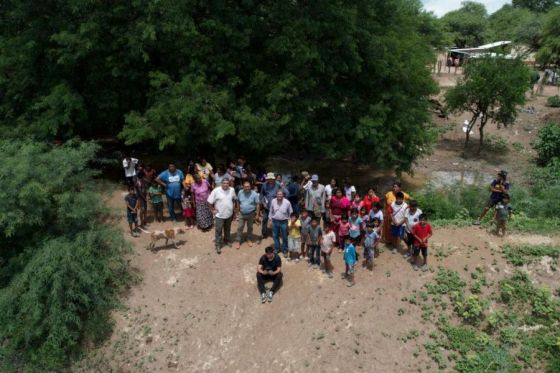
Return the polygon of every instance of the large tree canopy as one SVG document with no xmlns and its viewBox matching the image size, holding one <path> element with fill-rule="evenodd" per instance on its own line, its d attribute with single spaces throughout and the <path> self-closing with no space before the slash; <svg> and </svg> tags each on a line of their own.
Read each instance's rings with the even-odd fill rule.
<svg viewBox="0 0 560 373">
<path fill-rule="evenodd" d="M 424 126 L 428 119 L 426 97 L 435 90 L 427 67 L 431 61 L 430 31 L 419 2 L 411 0 L 373 1 L 257 1 L 219 2 L 138 0 L 133 2 L 51 1 L 39 2 L 10 0 L 0 8 L 5 31 L 0 35 L 0 121 L 3 126 L 44 138 L 80 136 L 85 137 L 119 134 L 128 143 L 152 142 L 161 149 L 170 147 L 195 149 L 208 146 L 224 153 L 242 150 L 247 153 L 286 151 L 286 144 L 323 156 L 351 156 L 364 160 L 377 160 L 380 165 L 407 169 L 428 140 Z"/>
<path fill-rule="evenodd" d="M 559 4 L 559 0 L 512 0 L 513 7 L 520 8 L 524 8 L 536 12 L 546 12 Z"/>
<path fill-rule="evenodd" d="M 452 35 L 453 41 L 456 47 L 460 48 L 477 46 L 484 43 L 488 26 L 488 16 L 486 8 L 483 4 L 472 1 L 462 1 L 462 8 L 449 12 L 442 17 L 442 21 L 445 25 L 446 31 Z"/>
<path fill-rule="evenodd" d="M 555 64 L 558 66 L 560 63 L 560 6 L 550 11 L 546 16 L 543 30 L 541 47 L 537 54 L 537 60 L 543 64 Z"/>
<path fill-rule="evenodd" d="M 506 40 L 525 45 L 532 51 L 537 50 L 540 45 L 540 41 L 542 30 L 542 21 L 540 15 L 524 8 L 515 8 L 509 4 L 508 3 L 489 17 L 489 30 L 488 34 L 492 41 Z"/>
</svg>

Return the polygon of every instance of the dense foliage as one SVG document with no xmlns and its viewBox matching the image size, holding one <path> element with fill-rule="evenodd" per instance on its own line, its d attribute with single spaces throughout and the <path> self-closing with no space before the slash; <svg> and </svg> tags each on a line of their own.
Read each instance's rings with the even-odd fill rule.
<svg viewBox="0 0 560 373">
<path fill-rule="evenodd" d="M 2 140 L 0 144 L 0 160 L 3 166 L 0 172 L 0 197 L 3 202 L 3 211 L 0 215 L 0 326 L 0 371 L 13 371 L 24 366 L 39 371 L 60 368 L 79 351 L 85 340 L 95 341 L 110 331 L 109 311 L 114 307 L 116 292 L 128 281 L 127 268 L 121 256 L 125 247 L 122 234 L 102 221 L 110 218 L 102 208 L 100 198 L 93 188 L 92 181 L 93 172 L 87 167 L 97 148 L 93 144 L 73 143 L 54 148 L 40 143 Z"/>
<path fill-rule="evenodd" d="M 560 161 L 560 123 L 551 123 L 542 127 L 533 143 L 533 146 L 537 152 L 538 158 L 538 162 L 542 165 L 547 165 L 555 161 Z"/>
<path fill-rule="evenodd" d="M 507 4 L 500 9 L 488 17 L 489 28 L 488 35 L 488 41 L 497 41 L 501 40 L 510 41 L 525 46 L 531 51 L 536 51 L 540 46 L 540 42 L 543 24 L 542 16 L 525 8 L 516 8 Z"/>
<path fill-rule="evenodd" d="M 553 9 L 548 13 L 546 14 L 542 34 L 542 44 L 537 54 L 537 60 L 543 64 L 555 64 L 557 67 L 560 63 L 560 6 Z"/>
<path fill-rule="evenodd" d="M 442 19 L 447 31 L 452 35 L 454 46 L 461 48 L 477 46 L 484 44 L 488 25 L 488 16 L 486 8 L 483 4 L 472 1 L 464 1 L 461 8 L 450 12 L 444 15 Z"/>
<path fill-rule="evenodd" d="M 140 0 L 132 2 L 48 1 L 38 3 L 27 1 L 7 1 L 0 9 L 4 27 L 0 37 L 0 123 L 11 132 L 28 133 L 42 139 L 120 135 L 128 144 L 149 143 L 165 148 L 200 150 L 210 148 L 220 152 L 266 153 L 285 152 L 286 146 L 323 156 L 349 156 L 367 161 L 376 160 L 383 166 L 407 169 L 431 139 L 423 127 L 429 120 L 427 96 L 436 90 L 428 70 L 433 58 L 430 44 L 439 44 L 429 15 L 422 12 L 420 2 L 413 0 L 336 2 L 330 1 L 241 1 L 237 2 L 161 1 Z"/>
<path fill-rule="evenodd" d="M 466 135 L 465 147 L 468 144 L 471 130 L 479 119 L 479 151 L 482 146 L 484 139 L 484 128 L 489 120 L 501 125 L 506 126 L 513 123 L 517 115 L 517 105 L 522 105 L 525 101 L 525 93 L 529 87 L 530 77 L 530 71 L 521 60 L 500 58 L 485 57 L 477 60 L 471 60 L 464 68 L 464 74 L 455 87 L 448 90 L 445 96 L 446 105 L 448 110 L 454 113 L 469 112 L 471 117 Z"/>
</svg>

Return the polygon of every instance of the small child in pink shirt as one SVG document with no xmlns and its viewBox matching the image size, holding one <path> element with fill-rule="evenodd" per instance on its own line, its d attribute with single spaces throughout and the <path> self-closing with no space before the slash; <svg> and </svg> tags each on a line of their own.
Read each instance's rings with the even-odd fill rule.
<svg viewBox="0 0 560 373">
<path fill-rule="evenodd" d="M 341 221 L 338 228 L 339 229 L 338 233 L 339 237 L 339 247 L 338 249 L 340 253 L 344 247 L 345 240 L 349 233 L 350 226 L 351 226 L 346 215 L 342 215 Z"/>
</svg>

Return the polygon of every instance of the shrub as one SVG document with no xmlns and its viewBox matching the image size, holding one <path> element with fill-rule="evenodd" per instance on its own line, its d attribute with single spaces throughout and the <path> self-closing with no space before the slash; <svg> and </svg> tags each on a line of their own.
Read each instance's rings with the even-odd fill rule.
<svg viewBox="0 0 560 373">
<path fill-rule="evenodd" d="M 503 154 L 507 153 L 509 149 L 506 140 L 500 136 L 492 134 L 488 134 L 484 139 L 484 147 L 489 151 L 496 154 Z"/>
<path fill-rule="evenodd" d="M 538 156 L 538 163 L 541 165 L 546 165 L 554 159 L 560 157 L 560 124 L 556 123 L 549 123 L 539 130 L 537 138 L 533 141 L 532 145 L 536 151 Z"/>
<path fill-rule="evenodd" d="M 3 166 L 0 172 L 0 197 L 3 202 L 3 213 L 0 218 L 0 371 L 22 370 L 39 371 L 60 370 L 79 352 L 85 341 L 98 341 L 111 330 L 110 311 L 115 304 L 117 292 L 130 280 L 122 255 L 126 247 L 121 232 L 103 222 L 111 218 L 103 209 L 91 179 L 94 173 L 88 169 L 88 163 L 94 158 L 97 147 L 92 144 L 76 143 L 55 147 L 29 142 L 12 142 L 0 141 L 0 156 Z"/>
<path fill-rule="evenodd" d="M 559 95 L 555 95 L 547 98 L 547 106 L 552 107 L 560 107 L 560 97 Z"/>
</svg>

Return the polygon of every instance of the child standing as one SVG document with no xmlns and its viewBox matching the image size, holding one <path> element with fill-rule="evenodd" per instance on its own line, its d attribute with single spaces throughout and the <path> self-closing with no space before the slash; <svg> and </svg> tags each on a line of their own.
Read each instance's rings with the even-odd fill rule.
<svg viewBox="0 0 560 373">
<path fill-rule="evenodd" d="M 140 208 L 140 204 L 138 196 L 136 194 L 134 186 L 128 186 L 128 195 L 125 196 L 125 200 L 127 211 L 127 219 L 129 226 L 130 232 L 132 237 L 138 237 L 138 218 L 137 213 Z"/>
<path fill-rule="evenodd" d="M 348 234 L 351 239 L 354 246 L 361 245 L 361 240 L 362 224 L 363 222 L 358 213 L 358 209 L 354 208 L 351 211 L 351 216 L 348 221 L 350 224 L 350 228 Z"/>
<path fill-rule="evenodd" d="M 309 230 L 311 221 L 311 218 L 308 213 L 307 209 L 302 209 L 300 218 L 301 230 L 301 257 L 309 261 L 309 257 L 306 246 L 308 241 Z"/>
<path fill-rule="evenodd" d="M 346 271 L 342 274 L 342 278 L 347 280 L 347 286 L 349 287 L 354 286 L 355 282 L 354 279 L 355 265 L 357 260 L 355 247 L 352 243 L 351 239 L 347 236 L 345 240 L 344 255 L 343 255 L 346 267 Z"/>
<path fill-rule="evenodd" d="M 339 252 L 342 252 L 345 245 L 345 241 L 348 236 L 349 231 L 350 227 L 350 224 L 346 215 L 342 215 L 341 220 L 341 221 L 338 227 L 339 231 L 338 230 L 339 240 Z"/>
<path fill-rule="evenodd" d="M 183 190 L 182 195 L 182 200 L 181 202 L 183 210 L 183 215 L 185 218 L 185 224 L 189 230 L 195 227 L 194 222 L 194 206 L 190 187 Z"/>
<path fill-rule="evenodd" d="M 406 239 L 407 252 L 402 256 L 406 259 L 408 259 L 412 256 L 413 252 L 414 241 L 414 237 L 411 232 L 413 226 L 419 222 L 419 216 L 423 213 L 418 207 L 418 202 L 415 200 L 410 200 L 408 209 L 405 215 L 406 217 L 405 225 Z"/>
<path fill-rule="evenodd" d="M 320 268 L 320 247 L 322 239 L 322 230 L 319 224 L 318 219 L 314 217 L 311 221 L 311 225 L 308 229 L 308 241 L 309 259 L 310 257 L 309 266 L 313 265 L 314 268 Z"/>
<path fill-rule="evenodd" d="M 376 228 L 373 223 L 367 224 L 367 230 L 365 235 L 364 246 L 364 256 L 366 263 L 366 265 L 369 270 L 373 270 L 375 247 L 379 240 L 379 236 L 377 232 Z"/>
<path fill-rule="evenodd" d="M 416 263 L 420 252 L 421 250 L 424 261 L 422 267 L 422 271 L 427 271 L 428 269 L 427 261 L 428 251 L 428 240 L 432 235 L 432 229 L 431 225 L 427 223 L 428 218 L 426 214 L 421 214 L 419 217 L 419 223 L 414 225 L 411 232 L 415 239 L 414 243 L 414 247 L 413 260 L 414 269 L 416 272 L 419 268 Z"/>
<path fill-rule="evenodd" d="M 154 180 L 148 190 L 149 198 L 151 202 L 153 208 L 155 220 L 158 222 L 163 222 L 163 196 L 162 198 L 164 192 L 163 187 Z"/>
<path fill-rule="evenodd" d="M 375 202 L 372 206 L 372 208 L 369 214 L 369 221 L 372 222 L 376 219 L 379 221 L 378 233 L 380 237 L 381 235 L 382 229 L 384 216 L 383 215 L 382 207 L 380 203 L 381 202 Z"/>
<path fill-rule="evenodd" d="M 391 205 L 389 210 L 391 218 L 391 228 L 392 244 L 393 246 L 392 251 L 393 255 L 397 253 L 397 250 L 400 246 L 401 239 L 404 234 L 404 224 L 406 220 L 406 213 L 408 206 L 404 201 L 404 193 L 399 191 L 395 194 L 396 200 Z"/>
<path fill-rule="evenodd" d="M 288 244 L 289 256 L 288 260 L 295 260 L 295 262 L 299 262 L 299 252 L 301 245 L 301 222 L 296 213 L 292 213 L 290 216 L 290 219 L 288 227 Z"/>
<path fill-rule="evenodd" d="M 508 194 L 503 194 L 501 202 L 497 202 L 495 209 L 494 218 L 496 222 L 496 234 L 500 236 L 505 236 L 506 232 L 506 224 L 511 218 L 512 208 L 509 204 L 510 198 Z"/>
<path fill-rule="evenodd" d="M 321 254 L 324 260 L 324 272 L 328 275 L 329 279 L 333 277 L 332 270 L 333 272 L 333 267 L 330 258 L 333 250 L 336 243 L 336 237 L 335 232 L 330 229 L 330 224 L 326 223 L 324 225 L 324 234 L 322 238 L 321 249 Z"/>
<path fill-rule="evenodd" d="M 351 203 L 351 204 L 350 208 L 353 209 L 355 209 L 354 208 L 359 210 L 361 208 L 362 204 L 361 205 L 361 200 L 360 196 L 356 194 L 353 199 Z"/>
</svg>

